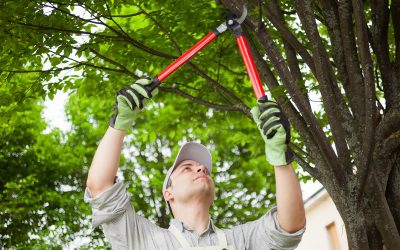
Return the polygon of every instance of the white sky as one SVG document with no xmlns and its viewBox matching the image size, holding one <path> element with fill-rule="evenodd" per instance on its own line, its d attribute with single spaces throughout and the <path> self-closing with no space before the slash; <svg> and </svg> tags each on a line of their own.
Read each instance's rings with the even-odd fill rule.
<svg viewBox="0 0 400 250">
<path fill-rule="evenodd" d="M 43 116 L 48 124 L 47 131 L 52 129 L 54 128 L 58 128 L 65 132 L 70 130 L 71 126 L 71 124 L 67 121 L 65 112 L 64 108 L 66 103 L 68 99 L 68 94 L 61 91 L 60 91 L 55 95 L 53 100 L 46 98 L 44 105 L 45 107 L 43 111 Z"/>
</svg>

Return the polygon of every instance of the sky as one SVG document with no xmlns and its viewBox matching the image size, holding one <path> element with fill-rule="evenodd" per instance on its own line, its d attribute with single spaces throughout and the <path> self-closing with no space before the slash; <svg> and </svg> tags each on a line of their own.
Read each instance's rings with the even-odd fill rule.
<svg viewBox="0 0 400 250">
<path fill-rule="evenodd" d="M 45 107 L 43 111 L 43 115 L 48 125 L 47 130 L 50 130 L 54 128 L 60 128 L 63 132 L 69 131 L 71 126 L 69 122 L 67 122 L 67 120 L 64 108 L 65 108 L 65 105 L 68 100 L 68 94 L 61 91 L 60 91 L 55 94 L 53 101 L 47 98 L 44 103 Z"/>
</svg>

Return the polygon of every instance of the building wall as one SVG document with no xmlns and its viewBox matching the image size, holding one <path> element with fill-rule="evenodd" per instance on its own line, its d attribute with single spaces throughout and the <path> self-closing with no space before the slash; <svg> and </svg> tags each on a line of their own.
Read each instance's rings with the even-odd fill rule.
<svg viewBox="0 0 400 250">
<path fill-rule="evenodd" d="M 348 248 L 345 227 L 343 222 L 331 198 L 325 189 L 320 189 L 314 196 L 308 199 L 305 203 L 307 225 L 306 226 L 306 231 L 303 236 L 302 240 L 297 249 L 300 250 L 347 250 Z"/>
</svg>

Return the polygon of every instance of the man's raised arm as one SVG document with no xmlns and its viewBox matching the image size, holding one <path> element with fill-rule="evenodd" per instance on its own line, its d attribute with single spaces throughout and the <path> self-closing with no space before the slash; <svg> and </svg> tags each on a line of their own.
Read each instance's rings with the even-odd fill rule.
<svg viewBox="0 0 400 250">
<path fill-rule="evenodd" d="M 125 132 L 120 130 L 114 129 L 113 127 L 109 127 L 106 132 L 97 149 L 90 167 L 86 184 L 90 191 L 93 197 L 102 192 L 108 188 L 113 185 L 116 174 L 119 166 L 120 156 L 122 148 Z"/>
<path fill-rule="evenodd" d="M 125 131 L 131 127 L 137 113 L 142 109 L 146 99 L 149 99 L 157 93 L 157 88 L 151 94 L 145 87 L 153 82 L 149 79 L 140 79 L 133 84 L 120 90 L 117 93 L 114 113 L 110 120 L 109 127 L 106 132 L 97 149 L 91 165 L 90 167 L 86 184 L 89 189 L 92 196 L 94 197 L 114 184 L 115 177 L 118 169 Z"/>
<path fill-rule="evenodd" d="M 277 215 L 280 226 L 286 231 L 290 233 L 294 233 L 301 229 L 305 226 L 305 213 L 301 190 L 299 182 L 297 177 L 290 163 L 289 165 L 283 166 L 275 166 L 276 189 L 277 211 L 278 211 Z"/>
<path fill-rule="evenodd" d="M 288 147 L 290 140 L 290 126 L 289 122 L 276 103 L 269 101 L 259 101 L 257 107 L 253 108 L 251 112 L 265 142 L 266 154 L 267 161 L 274 166 L 276 183 L 277 219 L 278 217 L 279 226 L 287 232 L 293 233 L 301 229 L 305 226 L 305 213 L 301 190 L 298 179 L 291 165 L 293 158 L 293 154 Z"/>
</svg>

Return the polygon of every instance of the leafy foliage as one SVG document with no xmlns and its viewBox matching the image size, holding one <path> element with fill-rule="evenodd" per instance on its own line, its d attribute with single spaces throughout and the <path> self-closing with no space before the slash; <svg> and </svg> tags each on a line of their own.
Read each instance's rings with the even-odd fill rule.
<svg viewBox="0 0 400 250">
<path fill-rule="evenodd" d="M 224 19 L 214 2 L 138 1 L 108 1 L 62 2 L 8 1 L 1 3 L 1 26 L 0 35 L 4 45 L 1 49 L 0 65 L 2 81 L 1 169 L 2 178 L 1 187 L 1 246 L 18 247 L 26 245 L 42 247 L 67 245 L 81 236 L 93 239 L 85 247 L 103 246 L 98 229 L 89 236 L 90 208 L 83 201 L 86 173 L 95 150 L 107 126 L 116 90 L 144 74 L 152 77 Z M 133 195 L 132 201 L 137 212 L 163 226 L 167 225 L 168 219 L 160 190 L 165 173 L 181 143 L 188 140 L 198 140 L 211 147 L 215 165 L 213 175 L 217 184 L 218 199 L 213 206 L 212 215 L 219 226 L 228 226 L 258 218 L 273 204 L 275 190 L 271 167 L 265 161 L 263 142 L 249 117 L 247 105 L 254 103 L 245 69 L 237 51 L 233 36 L 228 35 L 220 38 L 165 82 L 163 90 L 140 115 L 127 138 L 120 178 L 124 179 Z M 40 100 L 46 97 L 53 98 L 55 93 L 62 90 L 71 92 L 66 108 L 67 115 L 72 127 L 70 131 L 48 131 L 41 115 L 42 105 Z M 172 92 L 177 89 L 189 95 L 191 100 Z M 193 99 L 207 101 L 208 106 L 193 103 Z M 210 83 L 198 76 L 198 72 L 215 81 Z M 232 108 L 231 104 L 239 101 L 238 106 Z"/>
</svg>

